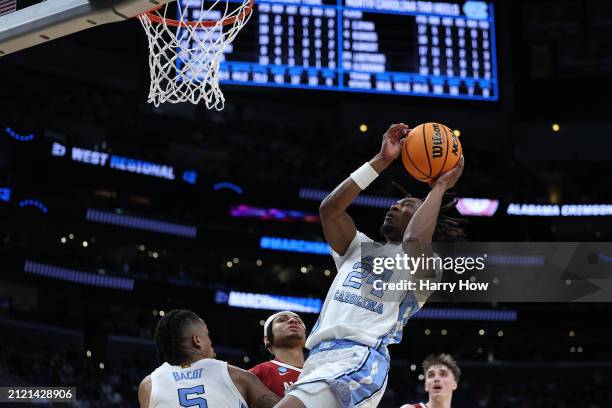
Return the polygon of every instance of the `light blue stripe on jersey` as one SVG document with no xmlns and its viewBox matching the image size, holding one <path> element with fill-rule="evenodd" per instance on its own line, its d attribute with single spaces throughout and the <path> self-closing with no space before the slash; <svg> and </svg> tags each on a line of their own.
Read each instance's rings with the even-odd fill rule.
<svg viewBox="0 0 612 408">
<path fill-rule="evenodd" d="M 401 342 L 403 334 L 403 329 L 410 317 L 420 309 L 419 304 L 413 292 L 411 291 L 407 291 L 399 306 L 397 321 L 400 325 L 399 326 L 395 325 L 382 337 L 378 340 L 376 348 L 377 350 L 382 346 L 386 346 L 390 344 L 397 344 Z"/>
<path fill-rule="evenodd" d="M 387 379 L 389 368 L 389 363 L 387 358 L 384 354 L 373 351 L 368 358 L 360 370 L 351 376 L 351 378 L 358 382 L 360 386 L 352 391 L 352 400 L 355 406 L 357 406 L 367 401 L 383 388 Z M 374 363 L 377 363 L 378 367 L 377 372 L 372 375 L 372 371 Z M 362 383 L 363 379 L 369 377 L 369 381 Z"/>
</svg>

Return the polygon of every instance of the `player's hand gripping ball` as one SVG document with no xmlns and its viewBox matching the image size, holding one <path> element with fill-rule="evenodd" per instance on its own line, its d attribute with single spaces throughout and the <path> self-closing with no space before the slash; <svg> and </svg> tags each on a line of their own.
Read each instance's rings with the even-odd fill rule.
<svg viewBox="0 0 612 408">
<path fill-rule="evenodd" d="M 462 154 L 462 149 L 461 144 L 458 138 L 449 127 L 436 123 L 425 123 L 418 126 L 411 130 L 403 144 L 401 153 L 403 165 L 410 174 L 418 180 L 428 183 L 431 183 L 442 174 L 452 169 L 458 164 Z"/>
</svg>

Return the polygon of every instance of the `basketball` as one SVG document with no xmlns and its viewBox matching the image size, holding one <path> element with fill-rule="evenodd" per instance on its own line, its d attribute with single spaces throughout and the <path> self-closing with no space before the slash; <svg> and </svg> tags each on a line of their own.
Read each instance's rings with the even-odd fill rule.
<svg viewBox="0 0 612 408">
<path fill-rule="evenodd" d="M 449 171 L 457 165 L 462 155 L 462 149 L 460 141 L 450 128 L 442 124 L 436 123 L 427 123 L 416 126 L 407 136 L 402 149 L 402 161 L 404 166 L 409 173 L 418 180 L 423 182 L 430 183 L 443 173 Z"/>
</svg>

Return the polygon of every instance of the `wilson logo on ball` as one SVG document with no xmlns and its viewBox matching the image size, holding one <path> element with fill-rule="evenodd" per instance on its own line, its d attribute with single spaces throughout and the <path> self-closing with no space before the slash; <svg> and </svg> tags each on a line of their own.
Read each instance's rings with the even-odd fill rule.
<svg viewBox="0 0 612 408">
<path fill-rule="evenodd" d="M 433 158 L 439 158 L 443 156 L 443 143 L 442 136 L 440 130 L 440 126 L 437 124 L 433 124 L 434 133 L 433 136 L 433 141 L 432 154 Z"/>
<path fill-rule="evenodd" d="M 462 154 L 462 148 L 459 139 L 455 136 L 450 128 L 442 124 L 436 123 L 426 123 L 418 126 L 411 131 L 406 138 L 402 150 L 402 161 L 407 171 L 419 181 L 430 183 L 443 173 L 449 171 L 457 165 Z"/>
</svg>

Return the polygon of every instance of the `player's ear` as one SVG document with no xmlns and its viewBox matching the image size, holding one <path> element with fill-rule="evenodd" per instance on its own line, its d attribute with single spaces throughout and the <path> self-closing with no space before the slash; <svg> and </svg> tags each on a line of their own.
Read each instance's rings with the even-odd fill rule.
<svg viewBox="0 0 612 408">
<path fill-rule="evenodd" d="M 458 385 L 456 380 L 453 381 L 452 389 L 453 391 L 457 389 Z"/>
<path fill-rule="evenodd" d="M 264 345 L 266 349 L 268 349 L 270 344 L 268 337 L 269 336 L 264 336 L 263 339 Z"/>
</svg>

